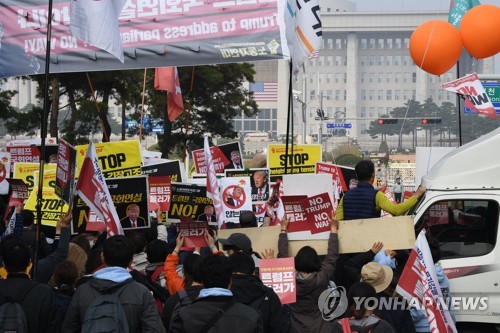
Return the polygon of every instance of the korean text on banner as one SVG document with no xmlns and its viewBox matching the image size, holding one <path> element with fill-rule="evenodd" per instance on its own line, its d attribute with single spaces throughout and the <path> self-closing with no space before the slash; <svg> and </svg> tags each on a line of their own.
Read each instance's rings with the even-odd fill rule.
<svg viewBox="0 0 500 333">
<path fill-rule="evenodd" d="M 51 56 L 54 60 L 50 67 L 51 73 L 96 71 L 162 67 L 179 65 L 186 66 L 205 64 L 215 64 L 278 59 L 282 59 L 285 49 L 282 41 L 285 37 L 284 26 L 279 23 L 278 7 L 282 2 L 274 0 L 228 1 L 150 1 L 128 0 L 119 15 L 119 37 L 125 55 L 123 64 L 113 56 L 90 43 L 85 43 L 70 34 L 70 27 L 75 25 L 70 14 L 70 4 L 77 1 L 61 0 L 53 3 L 53 28 L 51 42 Z M 0 77 L 42 74 L 45 63 L 45 50 L 47 2 L 43 0 L 20 1 L 16 0 L 3 0 L 0 9 L 0 16 L 3 26 L 3 35 L 0 54 Z M 106 23 L 115 24 L 115 20 L 98 21 L 102 13 L 97 13 L 88 20 L 97 21 L 97 28 Z M 106 30 L 100 36 L 112 46 L 115 39 L 106 38 L 112 30 Z M 109 1 L 98 1 L 84 0 L 88 3 L 106 5 Z M 116 39 L 116 32 L 111 35 Z"/>
<path fill-rule="evenodd" d="M 42 190 L 42 205 L 41 209 L 42 215 L 41 219 L 43 225 L 47 225 L 55 227 L 57 223 L 65 214 L 70 207 L 55 194 L 54 188 L 50 187 L 44 187 Z M 37 202 L 38 187 L 35 187 L 25 204 L 25 209 L 33 211 L 35 218 L 37 222 L 38 218 L 36 206 Z"/>
<path fill-rule="evenodd" d="M 181 222 L 179 225 L 179 232 L 184 238 L 183 248 L 180 250 L 186 250 L 198 247 L 206 247 L 205 234 L 208 229 L 208 222 L 195 222 L 192 218 L 180 216 Z"/>
<path fill-rule="evenodd" d="M 273 289 L 279 297 L 282 304 L 296 303 L 296 287 L 294 258 L 279 258 L 277 259 L 261 259 L 259 262 L 259 270 L 260 278 L 264 284 Z"/>
<path fill-rule="evenodd" d="M 139 141 L 135 140 L 127 140 L 125 141 L 121 141 L 95 144 L 95 148 L 100 168 L 105 178 L 114 178 L 136 176 L 141 176 L 141 171 L 140 167 L 142 162 L 142 156 L 140 148 Z M 75 147 L 77 151 L 77 176 L 78 176 L 82 167 L 85 156 L 86 156 L 88 145 L 81 145 Z"/>
<path fill-rule="evenodd" d="M 396 291 L 408 300 L 416 301 L 419 306 L 426 314 L 429 321 L 429 327 L 431 332 L 457 332 L 457 331 L 449 311 L 443 307 L 443 296 L 436 273 L 434 264 L 427 240 L 425 236 L 425 231 L 422 231 L 419 235 L 397 285 Z"/>
<path fill-rule="evenodd" d="M 283 144 L 270 144 L 268 147 L 268 158 L 267 167 L 270 169 L 271 181 L 274 181 L 281 176 L 285 174 L 285 163 L 288 155 L 288 174 L 299 174 L 315 173 L 315 163 L 322 161 L 322 149 L 321 145 L 294 145 L 293 150 L 293 156 L 292 153 L 292 149 L 290 146 L 286 156 L 286 146 Z"/>
<path fill-rule="evenodd" d="M 496 119 L 496 112 L 494 107 L 481 82 L 476 73 L 472 73 L 460 78 L 443 84 L 443 88 L 451 92 L 457 93 L 466 96 L 465 107 L 480 114 L 490 118 Z"/>
<path fill-rule="evenodd" d="M 452 24 L 454 27 L 459 28 L 462 19 L 465 14 L 472 8 L 481 4 L 478 0 L 450 0 L 450 8 L 449 13 L 448 22 Z"/>
<path fill-rule="evenodd" d="M 216 173 L 224 173 L 224 169 L 236 169 L 232 165 L 232 158 L 239 157 L 240 161 L 240 167 L 237 169 L 244 169 L 243 161 L 241 159 L 241 148 L 238 142 L 233 142 L 231 143 L 223 144 L 218 146 L 214 146 L 210 147 L 210 150 Z M 199 149 L 193 151 L 193 157 L 196 173 L 207 173 L 207 167 L 205 153 L 205 149 Z"/>
<path fill-rule="evenodd" d="M 169 176 L 148 176 L 149 194 L 149 211 L 156 211 L 159 209 L 164 212 L 168 212 L 170 208 L 171 196 L 171 182 Z"/>
<path fill-rule="evenodd" d="M 207 197 L 207 193 L 206 186 L 186 184 L 176 183 L 172 183 L 172 194 L 170 208 L 167 219 L 170 222 L 180 222 L 180 216 L 186 216 L 198 220 L 198 217 L 204 214 L 204 208 L 208 205 L 213 205 L 213 201 Z"/>
<path fill-rule="evenodd" d="M 14 164 L 14 173 L 13 171 L 14 177 L 12 178 L 23 180 L 28 186 L 28 191 L 31 192 L 35 186 L 36 182 L 35 181 L 35 172 L 39 171 L 39 163 L 20 163 L 18 162 Z M 56 164 L 46 164 L 44 168 L 44 172 L 56 171 Z"/>
<path fill-rule="evenodd" d="M 88 150 L 81 169 L 80 174 L 76 188 L 77 193 L 84 201 L 104 223 L 109 237 L 119 234 L 123 234 L 123 230 L 121 226 L 120 221 L 100 167 L 98 157 L 93 144 L 92 143 L 88 146 Z"/>
<path fill-rule="evenodd" d="M 176 160 L 177 161 L 170 161 L 152 164 L 141 167 L 141 171 L 143 175 L 154 176 L 168 176 L 171 182 L 184 182 L 180 161 Z"/>
</svg>

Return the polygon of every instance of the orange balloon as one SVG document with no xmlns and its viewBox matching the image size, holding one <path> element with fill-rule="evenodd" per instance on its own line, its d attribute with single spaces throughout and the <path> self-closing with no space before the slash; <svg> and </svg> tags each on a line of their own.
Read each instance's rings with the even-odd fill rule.
<svg viewBox="0 0 500 333">
<path fill-rule="evenodd" d="M 456 28 L 448 22 L 437 20 L 433 20 L 423 24 L 416 28 L 411 37 L 409 48 L 411 56 L 416 65 L 425 71 L 432 74 L 439 75 L 445 73 L 454 66 L 460 57 L 462 50 L 462 44 L 460 34 Z"/>
<path fill-rule="evenodd" d="M 485 4 L 474 7 L 465 14 L 461 22 L 459 29 L 464 47 L 471 55 L 477 59 L 481 59 L 490 57 L 500 52 L 500 8 L 493 5 Z"/>
</svg>

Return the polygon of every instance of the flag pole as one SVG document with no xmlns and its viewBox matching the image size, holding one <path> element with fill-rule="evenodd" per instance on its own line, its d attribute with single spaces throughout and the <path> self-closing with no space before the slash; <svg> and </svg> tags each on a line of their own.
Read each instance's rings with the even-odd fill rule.
<svg viewBox="0 0 500 333">
<path fill-rule="evenodd" d="M 44 97 L 44 101 L 41 120 L 41 155 L 39 163 L 39 174 L 37 198 L 36 210 L 37 214 L 37 222 L 35 228 L 35 244 L 33 266 L 33 280 L 36 280 L 37 274 L 38 257 L 39 253 L 40 233 L 42 217 L 41 206 L 42 208 L 43 182 L 46 144 L 44 143 L 47 136 L 48 120 L 48 113 L 51 102 L 49 99 L 49 84 L 50 62 L 51 38 L 53 4 L 53 0 L 49 0 L 48 7 L 47 23 L 45 65 L 45 76 Z"/>
<path fill-rule="evenodd" d="M 186 160 L 187 152 L 188 133 L 190 121 L 190 116 L 192 105 L 192 94 L 194 85 L 195 71 L 195 66 L 192 67 L 192 72 L 190 90 L 190 96 L 188 106 L 188 110 L 186 118 L 185 135 L 185 140 L 183 152 L 183 160 Z"/>
<path fill-rule="evenodd" d="M 143 119 L 144 111 L 145 97 L 146 79 L 146 74 L 147 70 L 145 67 L 144 72 L 143 87 L 142 96 L 141 115 L 139 127 L 139 138 L 140 144 L 142 141 L 142 137 Z"/>
<path fill-rule="evenodd" d="M 97 98 L 96 100 L 95 92 L 93 88 L 89 74 L 86 71 L 87 82 L 88 80 L 90 90 L 99 116 L 102 130 L 103 130 L 103 136 L 105 140 L 105 142 L 109 142 L 109 138 L 106 129 L 103 118 L 102 119 L 101 111 L 98 105 Z"/>
<path fill-rule="evenodd" d="M 289 72 L 289 79 L 288 100 L 288 108 L 287 123 L 286 138 L 285 159 L 285 174 L 288 174 L 288 157 L 289 141 L 290 129 L 291 107 L 292 106 L 291 99 L 293 95 L 292 92 L 292 82 L 293 68 L 293 64 L 292 59 L 290 59 Z M 293 137 L 292 139 L 292 150 L 293 148 Z"/>
</svg>

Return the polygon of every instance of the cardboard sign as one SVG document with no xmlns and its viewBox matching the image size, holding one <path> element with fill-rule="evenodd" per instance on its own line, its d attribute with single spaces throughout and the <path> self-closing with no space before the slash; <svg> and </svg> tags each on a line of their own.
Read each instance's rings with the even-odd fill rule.
<svg viewBox="0 0 500 333">
<path fill-rule="evenodd" d="M 317 162 L 315 166 L 315 170 L 316 174 L 320 174 L 324 173 L 329 174 L 332 176 L 333 185 L 341 188 L 345 192 L 349 190 L 348 186 L 350 179 L 355 178 L 355 172 L 354 168 L 350 168 L 343 166 L 327 163 Z"/>
<path fill-rule="evenodd" d="M 10 153 L 6 152 L 0 152 L 0 194 L 4 195 L 9 193 L 9 184 L 7 180 L 8 179 L 10 178 L 11 162 Z"/>
<path fill-rule="evenodd" d="M 240 223 L 239 222 L 240 211 L 247 210 L 252 211 L 250 179 L 250 177 L 233 177 L 231 178 L 224 178 L 220 180 L 222 203 L 224 214 L 224 222 Z"/>
<path fill-rule="evenodd" d="M 148 176 L 149 190 L 149 211 L 156 211 L 159 209 L 164 212 L 168 212 L 170 208 L 171 196 L 171 184 L 170 177 L 166 176 Z"/>
<path fill-rule="evenodd" d="M 152 164 L 145 166 L 141 166 L 141 171 L 143 175 L 154 176 L 166 176 L 170 177 L 170 182 L 178 182 L 180 183 L 185 182 L 180 162 L 181 161 L 171 161 L 159 163 Z"/>
<path fill-rule="evenodd" d="M 122 141 L 101 143 L 94 144 L 102 172 L 105 178 L 116 178 L 137 176 L 141 175 L 142 154 L 140 148 L 139 141 L 135 140 Z M 75 146 L 77 153 L 77 166 L 76 177 L 79 173 L 87 152 L 88 145 Z"/>
<path fill-rule="evenodd" d="M 45 187 L 51 187 L 55 189 L 56 177 L 56 170 L 52 168 L 46 169 L 44 167 L 44 173 L 42 183 L 44 188 Z M 37 186 L 38 185 L 39 179 L 39 171 L 35 171 L 34 174 L 34 182 Z"/>
<path fill-rule="evenodd" d="M 31 192 L 34 188 L 34 187 L 38 185 L 35 178 L 35 172 L 38 171 L 40 166 L 39 163 L 24 163 L 16 162 L 14 165 L 14 178 L 23 180 L 28 186 L 28 191 Z M 44 173 L 52 170 L 56 170 L 57 164 L 44 164 Z"/>
<path fill-rule="evenodd" d="M 292 147 L 290 144 L 288 151 L 288 155 L 286 153 L 286 145 L 282 144 L 268 144 L 268 156 L 267 167 L 270 169 L 271 181 L 275 181 L 277 178 L 281 178 L 285 173 L 285 163 L 288 167 L 288 173 L 293 174 L 315 173 L 315 162 L 322 162 L 322 149 L 321 145 L 293 145 L 293 156 L 292 153 Z M 287 156 L 288 156 L 288 164 L 286 162 Z"/>
<path fill-rule="evenodd" d="M 263 259 L 259 261 L 259 270 L 260 278 L 264 284 L 273 289 L 279 297 L 282 304 L 288 304 L 296 302 L 296 284 L 295 277 L 296 275 L 294 263 L 294 258 L 279 258 L 275 259 Z"/>
<path fill-rule="evenodd" d="M 57 165 L 56 174 L 55 189 L 55 193 L 64 201 L 69 204 L 73 193 L 74 182 L 76 169 L 76 149 L 69 144 L 65 141 L 61 139 L 58 146 Z"/>
<path fill-rule="evenodd" d="M 302 200 L 301 203 L 303 209 L 304 215 L 308 223 L 311 233 L 314 234 L 331 231 L 330 230 L 329 220 L 332 215 L 333 209 L 332 203 L 328 194 L 324 193 L 319 195 L 313 196 Z"/>
<path fill-rule="evenodd" d="M 244 166 L 242 158 L 241 149 L 239 142 L 231 142 L 233 143 L 223 144 L 218 146 L 214 146 L 210 147 L 210 149 L 215 168 L 216 173 L 224 173 L 224 170 L 229 169 L 244 169 Z M 195 168 L 196 173 L 201 173 L 206 174 L 207 170 L 207 167 L 205 159 L 204 149 L 193 150 L 193 157 Z M 236 158 L 231 159 L 231 154 L 238 154 L 239 158 L 238 167 L 235 166 L 235 161 L 237 162 Z"/>
<path fill-rule="evenodd" d="M 70 207 L 55 194 L 54 188 L 50 187 L 44 187 L 42 190 L 42 205 L 41 209 L 42 215 L 42 225 L 46 225 L 55 227 L 58 221 L 65 215 L 69 208 Z M 37 222 L 38 216 L 36 207 L 37 203 L 38 187 L 35 187 L 31 193 L 28 199 L 25 204 L 25 208 L 34 212 L 35 218 Z"/>
<path fill-rule="evenodd" d="M 40 144 L 34 145 L 30 145 L 26 143 L 22 142 L 26 145 L 17 145 L 15 144 L 7 145 L 6 149 L 11 155 L 11 168 L 14 168 L 14 163 L 18 162 L 23 163 L 40 163 L 41 155 L 41 148 Z M 45 145 L 45 155 L 42 159 L 47 163 L 56 163 L 57 155 L 57 145 Z"/>
<path fill-rule="evenodd" d="M 180 216 L 186 216 L 197 220 L 199 216 L 204 215 L 204 209 L 206 205 L 213 205 L 213 201 L 206 196 L 206 186 L 198 185 L 176 183 L 172 183 L 172 195 L 170 208 L 168 212 L 167 221 L 172 222 L 180 222 Z"/>
<path fill-rule="evenodd" d="M 137 177 L 115 178 L 105 180 L 107 186 L 121 223 L 124 230 L 135 229 L 130 223 L 127 212 L 127 207 L 134 205 L 138 205 L 137 229 L 146 228 L 150 227 L 148 208 L 148 191 L 147 193 L 148 184 L 147 177 L 143 176 Z M 73 209 L 73 228 L 74 232 L 80 233 L 86 230 L 95 230 L 104 231 L 105 227 L 104 223 L 90 212 L 89 207 L 79 198 L 74 202 Z"/>
<path fill-rule="evenodd" d="M 252 203 L 262 203 L 268 200 L 270 192 L 270 184 L 269 169 L 258 168 L 254 169 L 234 170 L 225 170 L 225 177 L 250 177 L 251 193 Z"/>
<path fill-rule="evenodd" d="M 205 234 L 208 229 L 208 222 L 195 222 L 192 218 L 186 217 L 180 217 L 181 221 L 179 225 L 179 232 L 184 238 L 183 248 L 180 250 L 187 250 L 198 247 L 206 247 Z"/>
</svg>

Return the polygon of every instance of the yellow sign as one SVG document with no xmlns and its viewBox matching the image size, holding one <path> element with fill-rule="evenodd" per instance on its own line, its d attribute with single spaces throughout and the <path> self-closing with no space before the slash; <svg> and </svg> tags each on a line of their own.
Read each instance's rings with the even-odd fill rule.
<svg viewBox="0 0 500 333">
<path fill-rule="evenodd" d="M 135 140 L 127 140 L 124 141 L 101 143 L 94 144 L 101 169 L 105 178 L 114 178 L 136 176 L 142 175 L 140 168 L 142 161 L 142 156 L 139 141 Z M 78 176 L 85 157 L 87 152 L 88 145 L 75 146 L 77 153 L 77 167 L 76 176 Z"/>
<path fill-rule="evenodd" d="M 51 164 L 49 168 L 48 169 L 46 165 L 44 169 L 43 182 L 43 187 L 50 187 L 55 188 L 56 174 L 56 164 Z M 39 171 L 35 171 L 34 174 L 34 181 L 37 186 L 38 186 L 39 178 Z"/>
<path fill-rule="evenodd" d="M 44 187 L 42 190 L 42 204 L 41 208 L 42 214 L 42 224 L 45 225 L 54 226 L 55 227 L 57 223 L 61 218 L 69 210 L 69 206 L 56 195 L 54 188 L 50 187 Z M 35 187 L 31 193 L 28 199 L 25 204 L 24 208 L 33 211 L 35 218 L 36 222 L 38 218 L 36 208 L 37 201 L 38 187 Z"/>
<path fill-rule="evenodd" d="M 28 186 L 28 190 L 30 193 L 37 184 L 37 181 L 35 177 L 35 172 L 39 172 L 39 163 L 32 163 L 16 162 L 14 165 L 14 179 L 20 179 L 24 181 Z M 44 174 L 54 172 L 55 175 L 57 164 L 52 163 L 50 164 L 45 164 L 44 169 Z"/>
<path fill-rule="evenodd" d="M 270 170 L 270 175 L 273 180 L 282 175 L 285 174 L 285 165 L 287 161 L 287 170 L 289 174 L 294 174 L 315 173 L 315 162 L 322 162 L 322 149 L 321 145 L 293 145 L 293 155 L 291 145 L 289 145 L 288 158 L 286 154 L 286 145 L 282 144 L 268 144 L 268 157 L 267 166 Z"/>
</svg>

